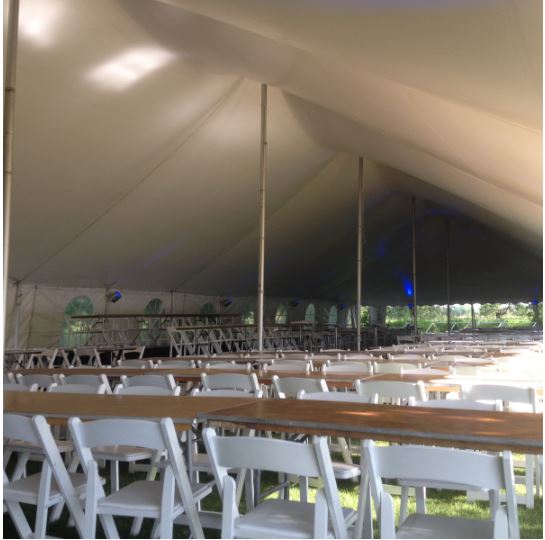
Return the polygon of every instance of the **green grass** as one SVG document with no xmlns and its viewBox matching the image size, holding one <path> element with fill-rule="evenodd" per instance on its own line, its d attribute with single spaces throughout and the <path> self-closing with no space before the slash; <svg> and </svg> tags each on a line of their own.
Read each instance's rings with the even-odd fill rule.
<svg viewBox="0 0 545 540">
<path fill-rule="evenodd" d="M 489 519 L 488 502 L 468 502 L 464 493 L 444 490 L 428 490 L 427 507 L 428 513 L 472 518 L 477 519 Z M 543 498 L 535 498 L 535 508 L 531 511 L 519 504 L 519 515 L 521 538 L 543 538 Z M 356 509 L 359 495 L 359 485 L 350 481 L 343 481 L 338 483 L 342 506 Z M 48 526 L 48 535 L 67 538 L 78 538 L 76 528 L 67 526 L 68 514 L 65 510 L 59 521 Z M 203 500 L 203 509 L 208 510 L 221 511 L 221 504 L 218 494 L 215 489 L 212 495 Z M 18 538 L 17 532 L 8 514 L 4 514 L 3 531 L 3 538 Z M 115 518 L 121 538 L 128 538 L 132 521 L 126 518 Z M 144 473 L 136 473 L 130 476 L 123 464 L 121 464 L 121 486 L 135 479 L 144 477 Z M 276 475 L 269 473 L 264 473 L 262 479 L 262 490 L 276 484 Z M 189 532 L 187 527 L 174 526 L 174 538 L 189 538 Z M 151 534 L 152 524 L 151 520 L 145 520 L 139 538 L 149 538 Z M 34 523 L 34 507 L 23 505 L 32 528 Z M 206 538 L 220 538 L 220 531 L 205 529 Z M 299 500 L 299 491 L 298 487 L 291 487 L 290 492 L 290 499 Z M 313 501 L 317 490 L 309 488 L 309 499 Z M 399 511 L 399 496 L 394 496 L 397 514 Z M 97 534 L 99 538 L 104 538 L 99 524 L 97 528 Z M 414 511 L 414 500 L 410 499 L 409 508 L 410 512 Z M 524 493 L 524 486 L 517 485 L 517 493 Z M 375 536 L 378 537 L 378 531 L 375 524 Z M 33 470 L 36 465 L 31 465 Z M 35 468 L 39 470 L 39 465 Z"/>
</svg>

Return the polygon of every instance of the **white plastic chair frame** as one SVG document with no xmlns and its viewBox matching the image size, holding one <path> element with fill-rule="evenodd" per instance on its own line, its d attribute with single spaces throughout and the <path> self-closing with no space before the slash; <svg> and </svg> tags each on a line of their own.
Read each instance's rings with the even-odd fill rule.
<svg viewBox="0 0 545 540">
<path fill-rule="evenodd" d="M 131 419 L 106 419 L 83 423 L 79 418 L 70 418 L 69 428 L 81 462 L 88 476 L 84 530 L 84 538 L 95 538 L 97 514 L 101 521 L 107 538 L 119 538 L 113 515 L 121 515 L 140 518 L 149 517 L 159 520 L 159 534 L 161 538 L 172 538 L 173 520 L 184 511 L 187 515 L 192 536 L 196 538 L 204 538 L 196 507 L 195 500 L 205 497 L 211 490 L 210 486 L 201 486 L 199 492 L 194 494 L 187 475 L 185 461 L 177 439 L 176 433 L 172 419 L 164 418 L 159 422 Z M 145 481 L 137 481 L 107 497 L 99 480 L 97 464 L 93 458 L 92 449 L 106 445 L 138 446 L 160 452 L 166 451 L 167 458 L 162 482 Z M 139 505 L 134 502 L 134 494 L 141 500 L 150 497 Z M 160 497 L 153 498 L 156 486 L 160 486 Z M 175 501 L 175 492 L 180 496 L 181 504 Z"/>
<path fill-rule="evenodd" d="M 197 367 L 197 363 L 193 360 L 173 359 L 168 359 L 164 361 L 161 361 L 160 365 L 161 369 L 192 369 Z M 199 362 L 201 361 L 196 361 Z"/>
<path fill-rule="evenodd" d="M 396 538 L 393 502 L 391 495 L 383 490 L 382 478 L 393 478 L 408 482 L 416 480 L 430 484 L 445 483 L 470 485 L 476 488 L 497 491 L 505 488 L 507 499 L 507 513 L 502 507 L 496 511 L 493 521 L 487 522 L 421 514 L 413 514 L 399 524 L 398 533 L 403 532 L 402 537 L 415 538 L 419 531 L 423 538 L 450 538 L 459 537 L 463 533 L 467 538 L 490 537 L 489 533 L 493 532 L 493 538 L 519 538 L 519 531 L 517 507 L 515 497 L 511 452 L 506 452 L 501 456 L 483 454 L 472 451 L 432 447 L 407 445 L 379 447 L 367 439 L 364 443 L 365 464 L 370 478 L 371 492 L 379 518 L 381 538 Z"/>
<path fill-rule="evenodd" d="M 538 402 L 536 389 L 531 387 L 520 387 L 508 385 L 492 384 L 475 384 L 473 385 L 462 385 L 460 394 L 462 399 L 490 402 L 498 402 L 502 403 L 504 409 L 521 412 L 520 405 L 526 406 L 529 412 L 538 413 Z M 527 508 L 534 508 L 534 482 L 539 496 L 539 491 L 541 483 L 541 473 L 537 456 L 525 455 L 525 467 L 524 482 L 526 486 L 526 491 L 525 504 Z"/>
<path fill-rule="evenodd" d="M 296 398 L 299 392 L 303 390 L 308 393 L 321 392 L 328 392 L 328 387 L 325 379 L 317 379 L 293 377 L 278 377 L 278 375 L 273 375 L 272 380 L 273 388 L 276 396 L 281 399 L 292 398 Z"/>
<path fill-rule="evenodd" d="M 54 383 L 48 387 L 47 391 L 51 393 L 59 393 L 82 394 L 106 394 L 106 386 L 103 384 L 96 385 L 82 384 L 67 384 L 61 385 Z"/>
<path fill-rule="evenodd" d="M 25 384 L 13 383 L 4 383 L 3 386 L 3 390 L 4 392 L 8 391 L 15 392 L 38 391 L 38 385 L 36 384 L 32 384 L 29 386 L 23 385 Z"/>
<path fill-rule="evenodd" d="M 3 432 L 5 437 L 22 441 L 31 445 L 42 447 L 45 456 L 41 472 L 33 475 L 10 482 L 4 469 L 3 491 L 4 505 L 13 521 L 19 535 L 23 538 L 46 538 L 46 531 L 48 508 L 65 502 L 81 537 L 85 537 L 83 528 L 84 516 L 78 497 L 85 490 L 85 475 L 69 475 L 66 469 L 53 437 L 49 426 L 43 416 L 37 416 L 30 418 L 20 415 L 4 414 Z M 36 505 L 36 518 L 33 532 L 21 508 L 21 503 Z M 73 481 L 77 482 L 77 490 L 74 486 Z"/>
<path fill-rule="evenodd" d="M 180 396 L 181 389 L 178 385 L 173 389 L 157 386 L 124 386 L 121 384 L 117 384 L 114 390 L 114 395 L 130 395 L 153 396 Z"/>
<path fill-rule="evenodd" d="M 373 362 L 373 370 L 375 374 L 402 374 L 407 371 L 411 371 L 418 367 L 409 363 L 383 361 L 381 362 Z"/>
<path fill-rule="evenodd" d="M 57 376 L 58 381 L 61 385 L 70 384 L 81 384 L 97 386 L 103 384 L 105 388 L 105 393 L 111 394 L 112 392 L 107 376 L 105 374 L 95 375 L 79 374 L 67 375 L 61 374 Z"/>
<path fill-rule="evenodd" d="M 403 382 L 399 381 L 355 380 L 354 385 L 357 393 L 360 395 L 369 399 L 369 403 L 380 403 L 386 400 L 390 400 L 397 404 L 401 404 L 405 402 L 411 404 L 415 401 L 427 401 L 427 393 L 423 382 L 419 381 L 416 383 Z"/>
<path fill-rule="evenodd" d="M 328 362 L 322 366 L 322 373 L 359 373 L 371 375 L 373 374 L 373 364 L 370 362 L 356 362 L 340 362 L 332 364 Z"/>
<path fill-rule="evenodd" d="M 239 364 L 235 362 L 211 361 L 213 362 L 207 362 L 204 367 L 205 369 L 232 370 L 244 370 L 250 373 L 251 369 L 251 363 L 248 362 Z"/>
<path fill-rule="evenodd" d="M 16 382 L 22 385 L 29 386 L 35 384 L 40 388 L 46 389 L 52 384 L 57 382 L 57 379 L 53 375 L 37 374 L 26 374 L 16 373 Z"/>
<path fill-rule="evenodd" d="M 121 383 L 124 387 L 139 386 L 152 386 L 165 388 L 173 391 L 176 387 L 176 382 L 172 374 L 160 374 L 154 375 L 138 375 L 129 377 L 125 375 L 120 376 Z"/>
<path fill-rule="evenodd" d="M 270 364 L 265 364 L 263 367 L 264 371 L 280 371 L 297 372 L 308 373 L 313 370 L 313 365 L 311 360 L 293 360 L 289 360 L 279 361 L 275 361 Z"/>
<path fill-rule="evenodd" d="M 140 368 L 142 369 L 147 368 L 156 368 L 156 366 L 151 359 L 133 359 L 123 360 L 119 359 L 121 360 L 117 360 L 117 367 Z"/>
<path fill-rule="evenodd" d="M 336 538 L 346 538 L 347 534 L 343 510 L 341 506 L 325 437 L 316 437 L 311 444 L 304 445 L 297 443 L 267 438 L 249 437 L 219 437 L 213 428 L 204 428 L 203 436 L 223 502 L 222 529 L 222 538 L 327 538 L 333 533 Z M 266 500 L 244 515 L 239 514 L 236 502 L 236 484 L 234 479 L 227 474 L 229 469 L 269 470 L 279 473 L 322 478 L 325 486 L 317 492 L 315 505 L 301 502 L 281 500 Z M 329 527 L 328 519 L 332 520 L 333 532 Z"/>
<path fill-rule="evenodd" d="M 202 386 L 204 390 L 229 390 L 227 389 L 242 390 L 254 394 L 258 393 L 261 389 L 257 377 L 255 373 L 243 374 L 221 373 L 223 374 L 210 374 L 202 373 L 201 378 Z"/>
</svg>

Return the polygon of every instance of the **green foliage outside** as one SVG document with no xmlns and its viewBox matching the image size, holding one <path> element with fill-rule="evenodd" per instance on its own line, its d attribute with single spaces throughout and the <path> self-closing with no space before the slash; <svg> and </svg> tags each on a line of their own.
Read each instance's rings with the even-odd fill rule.
<svg viewBox="0 0 545 540">
<path fill-rule="evenodd" d="M 543 304 L 534 305 L 529 303 L 512 303 L 504 304 L 496 303 L 479 304 L 474 304 L 475 323 L 477 328 L 528 328 L 534 326 L 542 327 L 543 321 Z M 418 306 L 417 310 L 418 316 L 418 326 L 424 332 L 442 332 L 447 331 L 447 305 L 434 305 L 432 306 Z M 450 316 L 451 330 L 459 330 L 472 327 L 471 304 L 452 304 L 450 308 Z M 394 328 L 402 328 L 413 323 L 410 310 L 407 306 L 386 306 L 386 326 Z"/>
<path fill-rule="evenodd" d="M 366 305 L 361 307 L 360 316 L 360 322 L 361 326 L 369 326 L 370 324 L 370 316 L 369 309 Z"/>
<path fill-rule="evenodd" d="M 88 323 L 82 320 L 74 320 L 70 317 L 92 315 L 94 312 L 94 307 L 92 301 L 86 296 L 77 296 L 72 299 L 64 310 L 64 318 L 62 327 L 60 345 L 63 347 L 80 347 L 86 345 L 90 337 Z"/>
</svg>

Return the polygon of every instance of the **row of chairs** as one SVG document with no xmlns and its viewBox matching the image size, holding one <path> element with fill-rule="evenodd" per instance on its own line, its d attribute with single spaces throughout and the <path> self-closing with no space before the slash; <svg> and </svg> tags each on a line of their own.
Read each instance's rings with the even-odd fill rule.
<svg viewBox="0 0 545 540">
<path fill-rule="evenodd" d="M 77 417 L 69 420 L 69 429 L 84 473 L 69 473 L 66 469 L 46 421 L 40 416 L 31 419 L 16 415 L 4 415 L 4 436 L 42 446 L 45 458 L 41 473 L 8 482 L 4 471 L 4 504 L 22 537 L 45 537 L 48 509 L 65 502 L 81 538 L 95 538 L 98 517 L 108 538 L 118 538 L 118 532 L 113 515 L 155 519 L 154 537 L 171 538 L 175 520 L 185 513 L 189 518 L 194 537 L 204 537 L 197 513 L 197 503 L 212 492 L 212 484 L 191 484 L 172 420 L 167 418 L 159 422 L 119 419 L 100 420 L 82 423 Z M 363 446 L 364 468 L 370 480 L 371 492 L 377 512 L 382 538 L 454 537 L 495 538 L 517 537 L 518 521 L 512 474 L 512 461 L 509 451 L 497 456 L 467 451 L 406 445 L 385 447 L 366 440 Z M 215 480 L 222 498 L 222 538 L 253 538 L 257 537 L 302 538 L 348 537 L 347 526 L 353 522 L 353 510 L 342 508 L 325 437 L 315 437 L 310 444 L 253 436 L 221 436 L 212 428 L 205 428 L 203 436 Z M 392 478 L 411 483 L 417 478 L 424 484 L 470 485 L 474 488 L 497 492 L 506 490 L 507 511 L 500 507 L 495 508 L 491 520 L 480 521 L 434 516 L 418 513 L 408 516 L 395 530 L 393 502 L 382 481 Z M 323 483 L 316 495 L 315 503 L 277 499 L 266 500 L 240 513 L 236 482 L 228 473 L 234 470 L 267 470 L 283 474 L 317 478 Z M 107 444 L 139 446 L 163 455 L 161 481 L 138 480 L 108 495 L 104 489 L 94 450 Z M 36 523 L 33 532 L 21 508 L 21 503 L 37 505 Z"/>
</svg>

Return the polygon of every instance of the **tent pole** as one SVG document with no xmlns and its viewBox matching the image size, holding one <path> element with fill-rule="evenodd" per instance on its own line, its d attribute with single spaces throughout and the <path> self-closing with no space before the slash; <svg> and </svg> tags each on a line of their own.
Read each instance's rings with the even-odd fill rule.
<svg viewBox="0 0 545 540">
<path fill-rule="evenodd" d="M 261 86 L 261 132 L 260 155 L 260 188 L 259 211 L 259 258 L 258 281 L 257 315 L 258 333 L 258 350 L 263 352 L 263 334 L 264 312 L 264 275 L 265 253 L 265 223 L 266 217 L 265 213 L 266 207 L 266 161 L 267 139 L 267 85 L 262 83 Z"/>
<path fill-rule="evenodd" d="M 358 159 L 358 206 L 357 229 L 357 266 L 356 319 L 356 350 L 361 351 L 361 316 L 362 294 L 362 280 L 363 238 L 363 159 L 360 155 Z"/>
<path fill-rule="evenodd" d="M 416 287 L 416 200 L 415 196 L 412 196 L 411 215 L 412 213 L 412 259 L 413 281 L 413 302 L 414 324 L 414 337 L 415 343 L 418 330 L 417 298 Z"/>
<path fill-rule="evenodd" d="M 22 296 L 21 289 L 21 284 L 20 280 L 15 282 L 16 287 L 15 294 L 15 305 L 14 303 L 15 311 L 15 319 L 14 338 L 13 347 L 18 350 L 19 346 L 20 324 L 21 297 Z"/>
<path fill-rule="evenodd" d="M 450 335 L 451 321 L 451 292 L 450 269 L 450 249 L 451 227 L 451 223 L 449 218 L 447 218 L 446 225 L 446 231 L 447 235 L 446 242 L 446 282 L 447 304 L 447 330 Z"/>
<path fill-rule="evenodd" d="M 11 217 L 11 199 L 13 164 L 13 144 L 15 101 L 15 87 L 18 29 L 19 7 L 19 0 L 10 0 L 7 29 L 5 82 L 4 93 L 4 144 L 3 148 L 4 176 L 3 194 L 4 200 L 3 244 L 4 256 L 3 264 L 4 276 L 3 284 L 4 296 L 4 323 L 7 319 L 7 302 L 9 255 L 9 248 Z"/>
</svg>

